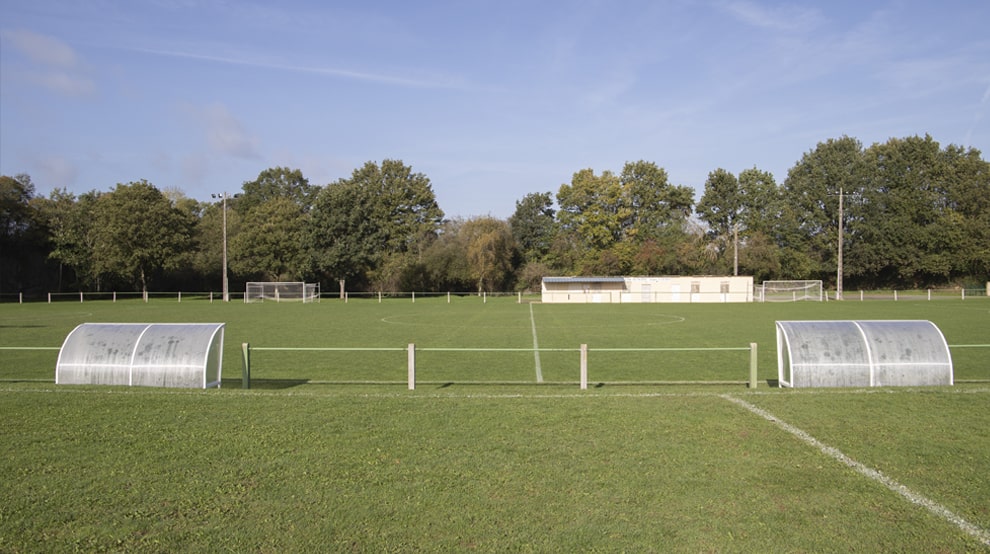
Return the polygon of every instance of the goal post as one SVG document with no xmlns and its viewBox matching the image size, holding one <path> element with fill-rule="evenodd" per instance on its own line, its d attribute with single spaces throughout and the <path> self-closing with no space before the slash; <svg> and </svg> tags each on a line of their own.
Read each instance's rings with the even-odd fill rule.
<svg viewBox="0 0 990 554">
<path fill-rule="evenodd" d="M 755 296 L 758 302 L 785 302 L 808 301 L 824 301 L 822 280 L 776 280 L 774 281 L 765 281 L 757 287 Z"/>
<path fill-rule="evenodd" d="M 244 299 L 246 303 L 250 303 L 270 301 L 279 302 L 318 302 L 320 297 L 320 290 L 319 283 L 291 282 L 247 282 Z"/>
</svg>

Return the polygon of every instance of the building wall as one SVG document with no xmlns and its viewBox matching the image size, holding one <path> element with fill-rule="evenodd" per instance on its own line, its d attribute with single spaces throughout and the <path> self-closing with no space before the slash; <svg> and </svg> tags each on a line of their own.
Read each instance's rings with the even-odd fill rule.
<svg viewBox="0 0 990 554">
<path fill-rule="evenodd" d="M 706 303 L 749 302 L 753 301 L 753 278 L 749 276 L 742 277 L 720 276 L 671 276 L 669 277 L 625 277 L 623 282 L 605 282 L 597 283 L 585 278 L 561 282 L 543 282 L 542 301 L 546 303 Z"/>
</svg>

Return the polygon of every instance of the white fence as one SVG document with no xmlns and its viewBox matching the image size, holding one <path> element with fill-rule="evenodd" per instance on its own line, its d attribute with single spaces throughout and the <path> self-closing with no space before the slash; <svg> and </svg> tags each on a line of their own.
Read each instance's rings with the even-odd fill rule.
<svg viewBox="0 0 990 554">
<path fill-rule="evenodd" d="M 128 291 L 89 292 L 78 291 L 74 292 L 20 293 L 0 293 L 0 303 L 56 302 L 127 301 L 160 302 L 222 302 L 223 296 L 221 291 L 159 291 L 147 293 Z M 336 293 L 323 293 L 319 296 L 324 299 L 361 300 L 373 300 L 379 302 L 391 300 L 417 301 L 431 299 L 448 302 L 464 300 L 486 302 L 495 298 L 511 297 L 519 301 L 540 301 L 540 293 L 502 292 L 497 293 L 485 292 L 481 293 L 460 291 L 440 292 L 378 291 L 374 292 L 345 292 L 342 298 Z M 878 290 L 844 290 L 843 301 L 915 301 L 966 300 L 990 297 L 990 282 L 986 288 L 962 288 L 899 290 L 894 289 Z M 825 290 L 824 301 L 835 301 L 837 293 L 833 290 Z M 243 299 L 243 292 L 232 293 L 231 298 Z M 714 298 L 715 302 L 721 301 L 720 293 L 713 293 L 720 296 Z M 587 302 L 592 303 L 593 297 L 588 295 Z M 703 301 L 712 302 L 708 297 Z"/>
</svg>

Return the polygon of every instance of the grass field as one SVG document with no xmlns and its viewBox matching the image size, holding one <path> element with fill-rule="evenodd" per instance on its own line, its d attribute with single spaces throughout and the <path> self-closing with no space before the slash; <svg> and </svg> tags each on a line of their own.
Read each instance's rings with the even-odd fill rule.
<svg viewBox="0 0 990 554">
<path fill-rule="evenodd" d="M 987 344 L 990 333 L 990 303 L 986 299 L 863 303 L 711 305 L 543 305 L 457 297 L 408 300 L 325 301 L 318 305 L 139 301 L 0 305 L 0 347 L 58 347 L 74 326 L 83 322 L 225 322 L 224 386 L 219 390 L 196 391 L 53 385 L 55 351 L 0 350 L 0 389 L 5 447 L 0 462 L 0 552 L 73 551 L 394 551 L 908 551 L 941 552 L 990 551 L 990 348 L 953 348 L 957 386 L 944 388 L 785 390 L 766 386 L 776 378 L 775 319 L 929 319 L 938 325 L 951 345 Z M 759 344 L 759 388 L 747 389 L 748 351 L 687 352 L 613 351 L 596 348 L 744 347 Z M 417 353 L 419 388 L 407 391 L 405 345 L 423 348 L 514 349 L 510 351 L 428 351 Z M 242 342 L 253 345 L 253 390 L 240 390 Z M 590 390 L 577 389 L 578 345 L 589 344 Z M 397 348 L 389 351 L 319 352 L 263 351 L 264 347 Z M 536 341 L 543 383 L 537 385 Z"/>
</svg>

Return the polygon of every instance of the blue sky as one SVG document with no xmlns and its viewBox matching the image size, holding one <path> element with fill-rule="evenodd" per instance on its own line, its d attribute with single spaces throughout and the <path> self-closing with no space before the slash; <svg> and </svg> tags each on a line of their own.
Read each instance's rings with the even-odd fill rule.
<svg viewBox="0 0 990 554">
<path fill-rule="evenodd" d="M 300 169 L 312 184 L 324 185 L 346 176 L 369 160 L 398 159 L 430 178 L 440 206 L 448 216 L 511 216 L 517 200 L 531 192 L 554 192 L 582 168 L 620 172 L 625 162 L 645 159 L 667 169 L 671 183 L 696 187 L 699 200 L 707 174 L 720 166 L 734 173 L 756 166 L 783 182 L 788 169 L 823 140 L 849 135 L 868 145 L 895 137 L 929 134 L 938 141 L 990 151 L 990 2 L 906 0 L 805 2 L 738 0 L 522 1 L 510 0 L 313 2 L 204 0 L 0 0 L 0 174 L 29 173 L 42 196 L 59 187 L 78 193 L 142 179 L 205 201 L 212 193 L 236 191 L 265 168 L 283 166 Z"/>
</svg>

